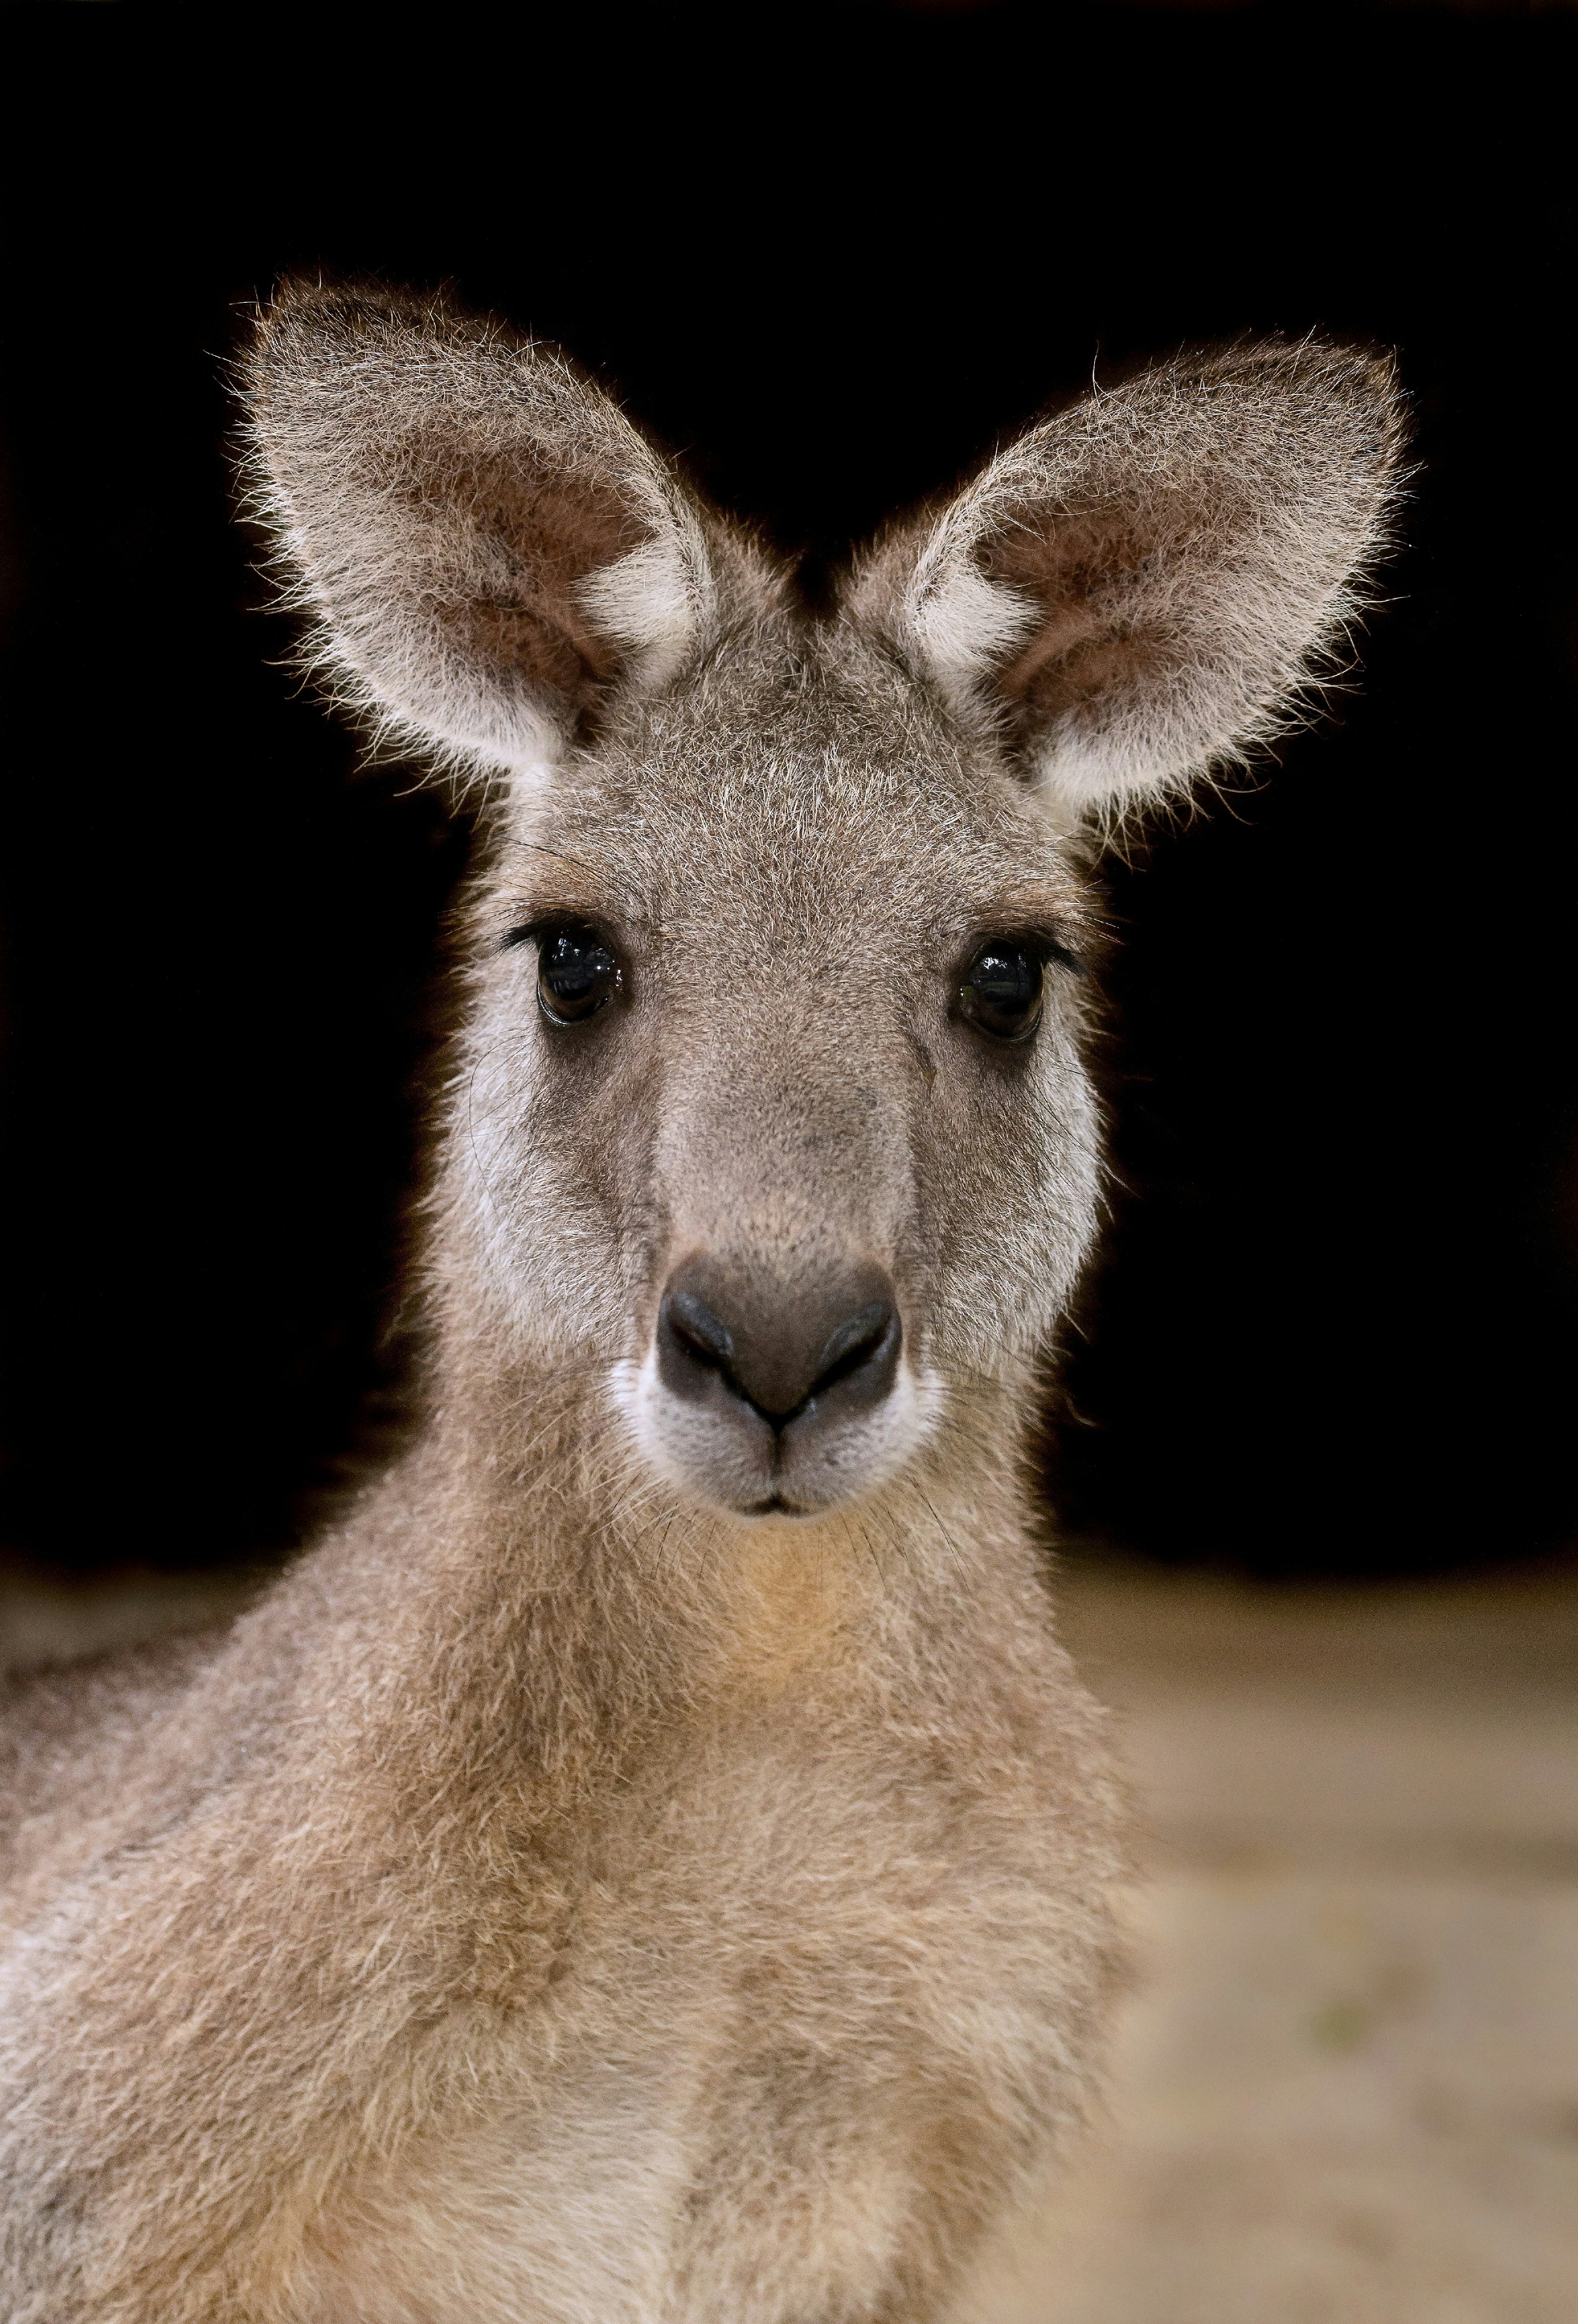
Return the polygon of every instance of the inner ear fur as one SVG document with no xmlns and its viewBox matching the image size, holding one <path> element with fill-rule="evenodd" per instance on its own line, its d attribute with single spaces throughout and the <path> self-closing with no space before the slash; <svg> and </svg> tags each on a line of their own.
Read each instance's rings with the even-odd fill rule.
<svg viewBox="0 0 1578 2324">
<path fill-rule="evenodd" d="M 1278 733 L 1361 606 L 1365 575 L 1385 543 L 1403 443 L 1402 409 L 1389 361 L 1356 350 L 1276 341 L 1181 359 L 1048 418 L 1001 456 L 942 514 L 882 543 L 856 575 L 850 601 L 856 618 L 875 622 L 953 704 L 1006 743 L 1055 818 L 1065 825 L 1109 820 L 1250 753 Z"/>
<path fill-rule="evenodd" d="M 616 689 L 658 687 L 704 641 L 715 604 L 714 576 L 698 517 L 664 466 L 608 397 L 558 353 L 447 306 L 380 290 L 288 284 L 261 318 L 245 368 L 254 507 L 314 623 L 309 649 L 337 696 L 382 738 L 461 769 L 536 773 L 586 730 Z"/>
<path fill-rule="evenodd" d="M 568 486 L 533 446 L 489 459 L 477 456 L 475 446 L 429 438 L 418 429 L 403 458 L 411 480 L 401 487 L 413 530 L 421 528 L 432 615 L 448 632 L 447 648 L 502 687 L 517 674 L 564 722 L 582 719 L 622 667 L 621 646 L 592 627 L 577 593 L 589 576 L 638 548 L 646 537 L 632 510 L 603 479 L 591 476 Z"/>
</svg>

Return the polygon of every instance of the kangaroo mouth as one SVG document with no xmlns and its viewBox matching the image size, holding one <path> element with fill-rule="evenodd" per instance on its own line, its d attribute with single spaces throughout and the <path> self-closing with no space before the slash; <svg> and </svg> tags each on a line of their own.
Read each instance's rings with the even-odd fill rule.
<svg viewBox="0 0 1578 2324">
<path fill-rule="evenodd" d="M 884 1326 L 881 1348 L 872 1353 L 869 1327 L 854 1350 L 858 1371 L 847 1377 L 841 1371 L 780 1413 L 737 1390 L 716 1363 L 704 1362 L 676 1331 L 668 1348 L 660 1330 L 638 1370 L 621 1368 L 618 1392 L 641 1450 L 664 1478 L 725 1516 L 748 1524 L 807 1525 L 886 1482 L 927 1431 L 929 1407 L 911 1375 L 898 1364 L 897 1319 Z M 689 1314 L 681 1312 L 680 1323 L 700 1335 Z"/>
</svg>

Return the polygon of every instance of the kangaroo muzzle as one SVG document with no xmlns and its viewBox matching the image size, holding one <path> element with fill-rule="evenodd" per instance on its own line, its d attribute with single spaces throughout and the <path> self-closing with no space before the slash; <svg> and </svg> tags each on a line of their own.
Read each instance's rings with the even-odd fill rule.
<svg viewBox="0 0 1578 2324">
<path fill-rule="evenodd" d="M 703 1251 L 680 1261 L 667 1279 L 638 1396 L 640 1434 L 662 1467 L 714 1503 L 747 1517 L 813 1515 L 857 1494 L 887 1475 L 916 1437 L 916 1396 L 902 1361 L 906 1336 L 896 1288 L 886 1270 L 871 1260 L 850 1261 L 807 1282 L 787 1283 L 736 1257 Z"/>
</svg>

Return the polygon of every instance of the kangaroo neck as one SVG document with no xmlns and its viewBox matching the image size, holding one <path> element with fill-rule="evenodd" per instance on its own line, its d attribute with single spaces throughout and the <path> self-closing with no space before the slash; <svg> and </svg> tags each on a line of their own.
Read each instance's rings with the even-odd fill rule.
<svg viewBox="0 0 1578 2324">
<path fill-rule="evenodd" d="M 1006 1393 L 882 1492 L 818 1519 L 730 1520 L 654 1483 L 626 1452 L 596 1379 L 543 1370 L 512 1376 L 506 1391 L 456 1380 L 438 1403 L 424 1439 L 376 1497 L 350 1554 L 365 1609 L 365 1649 L 383 1660 L 388 1707 L 442 1700 L 457 1748 L 491 1757 L 503 1741 L 547 1769 L 598 1755 L 643 1731 L 865 1677 L 891 1686 L 916 1637 L 982 1619 L 1008 1563 L 1026 1557 L 1027 1516 L 1014 1463 L 1019 1418 Z"/>
</svg>

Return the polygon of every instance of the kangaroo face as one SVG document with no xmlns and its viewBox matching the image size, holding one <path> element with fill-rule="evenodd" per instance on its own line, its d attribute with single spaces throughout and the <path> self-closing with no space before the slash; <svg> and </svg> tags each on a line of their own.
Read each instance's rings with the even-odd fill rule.
<svg viewBox="0 0 1578 2324">
<path fill-rule="evenodd" d="M 897 530 L 854 564 L 833 614 L 814 622 L 753 543 L 696 501 L 605 397 L 558 355 L 436 304 L 297 288 L 263 321 L 250 369 L 256 504 L 317 625 L 313 644 L 340 697 L 406 749 L 488 783 L 487 851 L 474 899 L 475 993 L 440 1186 L 457 1329 L 491 1328 L 500 1355 L 605 1383 L 651 1470 L 740 1520 L 817 1515 L 892 1478 L 978 1380 L 1020 1378 L 1055 1329 L 1092 1233 L 1099 1169 L 1094 1106 L 1080 1057 L 1091 862 L 1111 825 L 1267 737 L 1356 603 L 1353 580 L 1380 543 L 1400 425 L 1385 366 L 1340 349 L 1274 344 L 1179 363 L 1040 422 L 944 508 Z"/>
<path fill-rule="evenodd" d="M 974 754 L 906 678 L 844 632 L 807 638 L 788 622 L 719 657 L 703 685 L 677 691 L 499 845 L 479 919 L 480 1001 L 463 1093 L 467 1211 L 485 1221 L 488 1273 L 521 1331 L 543 1350 L 609 1369 L 641 1448 L 672 1480 L 738 1515 L 816 1513 L 889 1477 L 946 1410 L 948 1379 L 1021 1361 L 1047 1339 L 1091 1233 L 1096 1184 L 1095 1117 L 1077 1049 L 1089 908 L 1068 855 L 1011 779 Z"/>
</svg>

